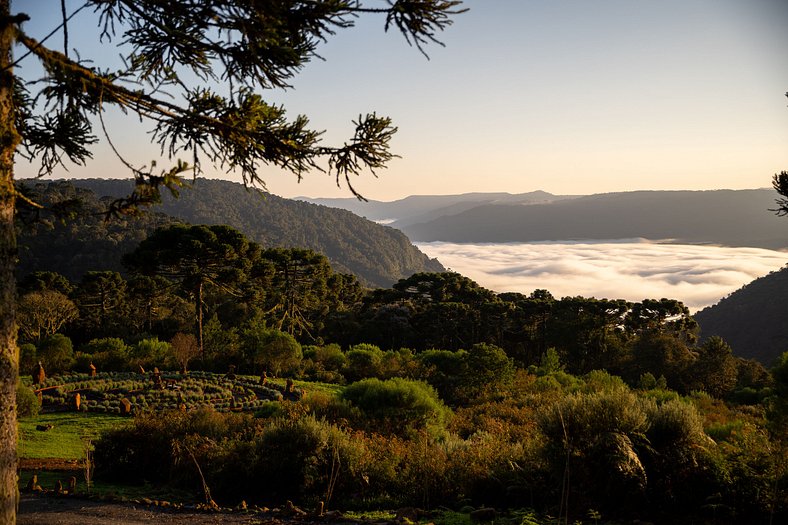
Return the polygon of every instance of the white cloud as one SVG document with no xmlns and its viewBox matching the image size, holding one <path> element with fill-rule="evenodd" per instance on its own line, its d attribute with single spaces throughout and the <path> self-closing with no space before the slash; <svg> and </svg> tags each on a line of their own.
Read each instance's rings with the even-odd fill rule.
<svg viewBox="0 0 788 525">
<path fill-rule="evenodd" d="M 779 269 L 788 262 L 788 253 L 765 249 L 655 243 L 637 239 L 615 241 L 484 244 L 460 244 L 441 242 L 418 243 L 419 248 L 431 257 L 436 257 L 446 266 L 497 292 L 514 291 L 528 294 L 536 289 L 548 289 L 555 297 L 580 296 L 638 301 L 647 298 L 670 298 L 682 300 L 693 312 L 713 303 L 757 278 Z"/>
</svg>

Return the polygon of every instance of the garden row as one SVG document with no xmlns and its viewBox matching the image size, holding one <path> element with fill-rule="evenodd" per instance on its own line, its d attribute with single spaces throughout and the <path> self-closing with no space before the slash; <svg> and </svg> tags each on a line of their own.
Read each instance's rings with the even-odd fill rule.
<svg viewBox="0 0 788 525">
<path fill-rule="evenodd" d="M 202 372 L 192 372 L 186 375 L 175 372 L 163 372 L 157 375 L 153 373 L 105 372 L 92 377 L 88 374 L 76 373 L 67 373 L 46 378 L 42 383 L 32 387 L 41 395 L 43 410 L 75 410 L 119 414 L 123 413 L 180 409 L 185 410 L 210 407 L 220 411 L 256 410 L 273 400 L 281 400 L 286 395 L 292 398 L 300 398 L 300 392 L 292 387 L 289 393 L 286 388 L 274 383 L 260 384 L 248 378 Z"/>
</svg>

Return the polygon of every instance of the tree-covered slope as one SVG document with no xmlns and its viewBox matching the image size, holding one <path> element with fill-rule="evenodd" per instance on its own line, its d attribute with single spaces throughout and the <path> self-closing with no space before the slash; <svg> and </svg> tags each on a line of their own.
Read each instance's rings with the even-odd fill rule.
<svg viewBox="0 0 788 525">
<path fill-rule="evenodd" d="M 242 184 L 218 180 L 198 179 L 191 188 L 183 191 L 178 199 L 167 196 L 155 210 L 192 224 L 227 224 L 239 230 L 251 239 L 267 247 L 295 247 L 312 249 L 327 256 L 336 272 L 355 274 L 363 283 L 385 287 L 416 272 L 443 271 L 443 266 L 420 251 L 398 230 L 376 224 L 346 211 L 283 198 L 246 189 Z M 98 195 L 122 196 L 128 194 L 131 188 L 130 180 L 79 180 L 72 183 L 92 190 Z"/>
<path fill-rule="evenodd" d="M 768 366 L 772 366 L 777 358 L 788 349 L 788 266 L 781 270 L 771 273 L 752 282 L 725 298 L 715 305 L 705 308 L 693 316 L 701 327 L 701 337 L 706 338 L 717 334 L 728 342 L 737 356 L 756 359 Z"/>
<path fill-rule="evenodd" d="M 88 271 L 102 270 L 123 271 L 121 260 L 122 255 L 133 251 L 141 241 L 157 228 L 179 222 L 176 218 L 159 213 L 147 213 L 136 217 L 122 215 L 107 221 L 105 214 L 111 199 L 100 199 L 89 189 L 77 187 L 68 182 L 34 183 L 23 181 L 30 199 L 44 206 L 44 210 L 37 210 L 22 204 L 17 215 L 17 228 L 19 248 L 19 262 L 17 266 L 17 276 L 21 278 L 33 271 L 55 271 L 76 282 Z"/>
</svg>

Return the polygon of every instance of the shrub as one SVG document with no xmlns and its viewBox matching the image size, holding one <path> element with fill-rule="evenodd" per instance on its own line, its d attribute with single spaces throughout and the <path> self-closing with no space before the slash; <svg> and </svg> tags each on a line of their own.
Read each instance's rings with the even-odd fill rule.
<svg viewBox="0 0 788 525">
<path fill-rule="evenodd" d="M 434 387 L 439 393 L 441 398 L 450 403 L 456 402 L 458 398 L 458 390 L 461 385 L 462 379 L 466 374 L 467 362 L 465 358 L 466 351 L 462 350 L 456 352 L 447 350 L 438 350 L 434 349 L 419 353 L 416 358 L 419 366 L 418 375 Z"/>
<path fill-rule="evenodd" d="M 36 355 L 36 347 L 31 343 L 26 343 L 19 346 L 19 369 L 22 374 L 32 370 L 36 364 L 38 359 Z"/>
<path fill-rule="evenodd" d="M 487 392 L 499 390 L 510 383 L 514 374 L 514 367 L 512 361 L 501 348 L 494 345 L 480 343 L 474 345 L 464 356 L 466 364 L 462 391 L 469 398 Z"/>
<path fill-rule="evenodd" d="M 646 471 L 637 452 L 637 448 L 648 427 L 647 413 L 642 402 L 631 391 L 619 390 L 570 395 L 549 407 L 539 416 L 538 425 L 546 439 L 545 454 L 556 480 L 562 479 L 566 472 L 571 472 L 572 485 L 567 488 L 576 510 L 596 505 L 605 508 L 622 508 L 622 495 L 627 496 L 623 500 L 629 505 L 637 505 L 646 487 Z"/>
<path fill-rule="evenodd" d="M 140 365 L 146 368 L 151 368 L 155 367 L 164 368 L 172 362 L 172 356 L 170 346 L 166 341 L 159 341 L 157 337 L 153 337 L 140 340 L 130 348 L 130 355 L 135 365 Z"/>
<path fill-rule="evenodd" d="M 185 449 L 177 449 L 178 443 L 184 443 L 189 436 L 199 436 L 219 442 L 230 435 L 247 440 L 253 436 L 254 425 L 251 416 L 243 414 L 220 414 L 211 409 L 200 409 L 185 413 L 174 411 L 150 413 L 137 416 L 132 425 L 109 431 L 95 443 L 96 478 L 127 483 L 160 482 L 171 480 L 187 483 L 196 481 L 192 459 Z M 96 406 L 96 410 L 108 410 L 108 402 Z M 183 455 L 175 454 L 180 450 Z"/>
<path fill-rule="evenodd" d="M 652 404 L 647 407 L 648 419 L 650 424 L 646 434 L 650 445 L 642 455 L 649 474 L 649 489 L 650 499 L 656 507 L 676 513 L 684 513 L 691 508 L 698 508 L 709 498 L 721 490 L 720 481 L 724 474 L 719 472 L 713 454 L 716 449 L 714 442 L 705 434 L 701 417 L 693 404 L 680 400 L 669 400 L 661 404 Z"/>
<path fill-rule="evenodd" d="M 628 388 L 624 381 L 620 377 L 612 375 L 606 371 L 602 370 L 595 370 L 590 372 L 583 377 L 585 384 L 584 391 L 591 392 L 611 392 L 615 391 L 628 390 Z"/>
<path fill-rule="evenodd" d="M 37 349 L 37 356 L 44 366 L 47 373 L 50 375 L 68 370 L 73 366 L 74 360 L 74 354 L 71 340 L 67 337 L 61 334 L 54 334 L 42 340 Z"/>
<path fill-rule="evenodd" d="M 214 468 L 212 489 L 222 498 L 255 500 L 264 494 L 269 501 L 281 503 L 288 499 L 313 503 L 319 499 L 326 501 L 332 492 L 346 495 L 359 490 L 363 484 L 359 468 L 359 459 L 364 450 L 338 427 L 312 417 L 305 417 L 294 421 L 280 419 L 263 428 L 261 432 L 252 442 L 246 443 L 235 441 L 224 445 L 225 450 L 209 468 Z"/>
<path fill-rule="evenodd" d="M 292 373 L 297 369 L 302 360 L 302 348 L 292 335 L 273 329 L 268 329 L 261 325 L 254 325 L 243 331 L 242 346 L 247 359 L 258 371 L 267 370 L 277 377 L 282 373 Z"/>
<path fill-rule="evenodd" d="M 37 396 L 33 390 L 19 381 L 16 387 L 16 395 L 17 417 L 28 417 L 37 416 L 40 410 L 41 406 Z"/>
<path fill-rule="evenodd" d="M 76 365 L 79 370 L 87 370 L 91 362 L 96 366 L 99 371 L 119 371 L 128 369 L 130 366 L 129 358 L 130 354 L 130 348 L 124 341 L 118 338 L 105 338 L 101 339 L 95 339 L 82 346 L 76 357 Z"/>
<path fill-rule="evenodd" d="M 384 381 L 374 378 L 370 378 L 349 385 L 342 393 L 342 398 L 363 411 L 379 428 L 392 433 L 407 433 L 415 429 L 427 428 L 441 434 L 451 412 L 442 402 L 433 388 L 424 382 L 398 378 L 394 378 Z"/>
<path fill-rule="evenodd" d="M 323 369 L 329 371 L 339 371 L 347 364 L 347 358 L 338 345 L 334 344 L 331 344 L 319 347 L 315 347 L 314 355 L 313 359 L 322 365 Z"/>
<path fill-rule="evenodd" d="M 366 378 L 380 377 L 382 370 L 383 353 L 379 347 L 369 344 L 360 344 L 350 347 L 346 355 L 347 363 L 343 371 L 344 376 L 350 381 L 357 381 Z"/>
</svg>

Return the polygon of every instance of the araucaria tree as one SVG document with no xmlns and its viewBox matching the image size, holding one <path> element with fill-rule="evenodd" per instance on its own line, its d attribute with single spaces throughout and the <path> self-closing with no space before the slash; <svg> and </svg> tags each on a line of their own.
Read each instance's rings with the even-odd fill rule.
<svg viewBox="0 0 788 525">
<path fill-rule="evenodd" d="M 14 223 L 16 203 L 21 197 L 14 184 L 14 157 L 18 154 L 40 161 L 42 176 L 67 161 L 84 165 L 91 157 L 91 146 L 97 141 L 94 129 L 109 106 L 119 108 L 129 116 L 149 123 L 153 139 L 174 165 L 156 173 L 130 160 L 125 161 L 138 183 L 135 192 L 111 205 L 107 215 L 131 212 L 138 206 L 156 201 L 161 188 L 177 191 L 181 174 L 209 163 L 223 170 L 236 170 L 248 184 L 263 184 L 256 172 L 263 164 L 281 167 L 300 179 L 308 170 L 325 170 L 351 187 L 350 176 L 383 168 L 393 155 L 388 144 L 396 129 L 388 118 L 370 114 L 357 118 L 354 136 L 338 147 L 320 143 L 321 131 L 311 129 L 305 116 L 288 119 L 282 107 L 266 103 L 261 93 L 266 89 L 283 87 L 316 54 L 317 46 L 337 30 L 352 27 L 356 15 L 377 14 L 384 18 L 386 26 L 402 31 L 409 43 L 421 49 L 450 24 L 452 16 L 462 11 L 460 1 L 440 0 L 272 0 L 252 2 L 244 0 L 85 0 L 77 11 L 93 11 L 97 28 L 106 44 L 116 42 L 125 59 L 123 68 L 112 70 L 84 60 L 68 49 L 67 28 L 72 13 L 64 13 L 62 27 L 63 45 L 35 41 L 25 33 L 26 13 L 12 11 L 10 0 L 0 0 L 0 523 L 15 524 L 16 474 L 16 421 L 14 391 L 18 374 L 13 276 L 16 254 Z M 21 61 L 37 61 L 44 69 L 44 79 L 22 78 L 15 71 Z M 52 1 L 52 8 L 65 10 L 65 3 Z M 188 158 L 191 166 L 177 159 L 179 155 Z"/>
</svg>

